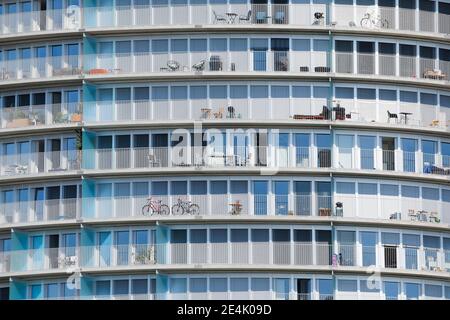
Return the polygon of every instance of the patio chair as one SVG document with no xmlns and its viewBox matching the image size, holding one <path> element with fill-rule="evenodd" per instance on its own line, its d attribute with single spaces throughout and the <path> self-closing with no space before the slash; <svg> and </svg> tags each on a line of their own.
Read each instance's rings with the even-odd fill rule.
<svg viewBox="0 0 450 320">
<path fill-rule="evenodd" d="M 227 18 L 226 20 L 225 16 L 221 15 L 218 15 L 213 9 L 212 13 L 213 11 L 214 19 L 214 23 L 219 22 L 225 22 L 226 24 Z"/>
<path fill-rule="evenodd" d="M 387 110 L 388 118 L 388 122 L 389 124 L 391 119 L 395 119 L 395 123 L 399 122 L 398 121 L 398 115 L 395 113 L 391 113 L 388 111 Z"/>
<path fill-rule="evenodd" d="M 230 106 L 227 108 L 228 112 L 228 118 L 235 118 L 236 116 L 235 112 L 235 108 L 232 106 Z"/>
<path fill-rule="evenodd" d="M 218 111 L 213 113 L 213 114 L 216 119 L 223 118 L 223 116 L 224 108 L 220 107 Z"/>
<path fill-rule="evenodd" d="M 240 15 L 239 18 L 239 22 L 243 21 L 250 22 L 251 16 L 252 11 L 250 9 L 247 14 L 248 15 Z"/>
<path fill-rule="evenodd" d="M 201 60 L 201 61 L 193 65 L 192 68 L 196 71 L 203 71 L 206 63 L 206 60 Z"/>
<path fill-rule="evenodd" d="M 175 71 L 179 70 L 180 66 L 180 64 L 176 61 L 172 60 L 168 60 L 170 61 L 167 61 L 167 66 L 169 71 Z"/>
</svg>

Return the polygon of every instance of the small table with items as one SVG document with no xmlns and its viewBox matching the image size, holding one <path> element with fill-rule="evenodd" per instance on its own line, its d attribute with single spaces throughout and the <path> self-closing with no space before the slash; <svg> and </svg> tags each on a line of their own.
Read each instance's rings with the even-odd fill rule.
<svg viewBox="0 0 450 320">
<path fill-rule="evenodd" d="M 410 115 L 412 115 L 412 113 L 408 112 L 400 112 L 400 114 L 404 116 L 404 120 L 406 125 L 408 122 L 407 122 L 409 114 Z"/>
<path fill-rule="evenodd" d="M 230 215 L 239 215 L 241 213 L 242 209 L 242 205 L 238 199 L 237 201 L 229 204 L 231 207 Z"/>
<path fill-rule="evenodd" d="M 201 111 L 201 118 L 204 119 L 209 119 L 211 115 L 212 109 L 210 108 L 202 108 Z"/>
<path fill-rule="evenodd" d="M 235 20 L 238 15 L 239 14 L 228 12 L 226 14 L 228 18 L 227 21 L 227 23 L 231 24 L 235 22 Z"/>
</svg>

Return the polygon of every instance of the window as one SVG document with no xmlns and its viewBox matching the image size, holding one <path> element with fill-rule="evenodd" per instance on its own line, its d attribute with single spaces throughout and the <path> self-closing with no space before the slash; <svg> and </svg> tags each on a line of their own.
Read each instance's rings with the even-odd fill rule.
<svg viewBox="0 0 450 320">
<path fill-rule="evenodd" d="M 398 295 L 400 291 L 400 283 L 396 282 L 386 281 L 383 282 L 384 288 L 384 292 L 386 300 L 396 300 L 398 299 Z"/>
<path fill-rule="evenodd" d="M 205 39 L 191 39 L 190 42 L 190 51 L 193 52 L 203 52 L 207 51 L 207 40 Z"/>
<path fill-rule="evenodd" d="M 169 44 L 167 39 L 153 39 L 152 42 L 152 49 L 153 53 L 167 53 L 169 48 L 168 47 Z"/>
<path fill-rule="evenodd" d="M 420 103 L 423 104 L 436 106 L 437 104 L 437 95 L 435 94 L 424 93 L 420 93 Z"/>
<path fill-rule="evenodd" d="M 416 283 L 405 283 L 404 286 L 405 293 L 407 301 L 408 300 L 418 300 L 421 294 L 420 290 L 421 288 L 420 284 Z"/>
<path fill-rule="evenodd" d="M 132 279 L 131 282 L 131 293 L 134 295 L 143 295 L 148 293 L 148 286 L 147 279 Z"/>
<path fill-rule="evenodd" d="M 227 39 L 225 38 L 214 38 L 210 39 L 210 51 L 213 52 L 220 52 L 227 51 Z"/>
<path fill-rule="evenodd" d="M 188 40 L 186 39 L 171 39 L 171 51 L 174 52 L 187 52 L 188 50 Z"/>
<path fill-rule="evenodd" d="M 442 286 L 440 285 L 425 284 L 424 286 L 424 290 L 425 296 L 430 297 L 437 298 L 441 298 L 442 296 Z"/>
<path fill-rule="evenodd" d="M 364 280 L 360 280 L 360 292 L 367 292 L 367 293 L 371 292 L 373 293 L 381 291 L 380 290 L 379 283 L 378 281 L 380 280 L 374 280 L 366 279 Z"/>
<path fill-rule="evenodd" d="M 213 292 L 227 292 L 227 279 L 225 278 L 210 278 L 210 291 Z"/>
<path fill-rule="evenodd" d="M 316 52 L 326 52 L 329 50 L 330 42 L 327 40 L 322 40 L 314 39 L 313 42 L 313 50 Z"/>
<path fill-rule="evenodd" d="M 251 290 L 254 292 L 268 292 L 270 289 L 270 282 L 269 278 L 251 278 Z"/>
<path fill-rule="evenodd" d="M 335 90 L 335 98 L 338 99 L 354 99 L 354 88 L 340 87 L 336 87 Z"/>
<path fill-rule="evenodd" d="M 376 99 L 376 90 L 374 89 L 361 88 L 357 88 L 357 98 L 359 99 L 372 100 Z"/>
<path fill-rule="evenodd" d="M 205 278 L 191 278 L 189 282 L 190 290 L 188 290 L 192 293 L 202 293 L 207 292 L 207 279 Z"/>
<path fill-rule="evenodd" d="M 116 295 L 121 296 L 128 295 L 129 293 L 129 281 L 127 280 L 113 280 L 113 295 L 118 296 Z"/>
<path fill-rule="evenodd" d="M 331 279 L 318 279 L 317 282 L 317 287 L 319 292 L 319 296 L 320 300 L 332 300 L 333 298 L 333 280 Z"/>
<path fill-rule="evenodd" d="M 422 197 L 423 199 L 432 200 L 439 200 L 439 189 L 435 188 L 422 187 Z"/>
<path fill-rule="evenodd" d="M 338 291 L 343 292 L 357 292 L 357 280 L 350 280 L 338 279 L 337 283 Z"/>
<path fill-rule="evenodd" d="M 274 98 L 289 98 L 289 86 L 271 86 L 271 97 Z"/>
<path fill-rule="evenodd" d="M 417 92 L 407 91 L 400 91 L 400 100 L 401 102 L 412 103 L 417 103 L 418 101 Z"/>
<path fill-rule="evenodd" d="M 415 186 L 408 186 L 402 185 L 401 187 L 402 197 L 416 198 L 417 200 L 420 196 L 420 188 Z"/>
<path fill-rule="evenodd" d="M 313 96 L 314 98 L 318 98 L 327 99 L 329 95 L 329 89 L 328 87 L 314 86 L 313 87 Z"/>
<path fill-rule="evenodd" d="M 337 182 L 336 185 L 336 192 L 339 194 L 350 194 L 354 195 L 355 193 L 355 183 L 351 182 Z"/>
<path fill-rule="evenodd" d="M 362 195 L 377 195 L 377 184 L 369 183 L 358 183 L 358 193 Z"/>
<path fill-rule="evenodd" d="M 231 38 L 230 41 L 230 51 L 247 51 L 248 43 L 247 39 L 245 38 Z"/>
<path fill-rule="evenodd" d="M 396 101 L 397 99 L 397 91 L 395 90 L 384 89 L 380 89 L 379 92 L 379 98 L 380 100 L 391 101 Z"/>
<path fill-rule="evenodd" d="M 168 100 L 168 87 L 166 86 L 156 86 L 152 87 L 152 100 L 158 101 L 159 100 Z"/>
<path fill-rule="evenodd" d="M 171 89 L 171 99 L 174 100 L 187 100 L 188 96 L 188 91 L 187 86 L 172 86 Z"/>
<path fill-rule="evenodd" d="M 295 98 L 311 98 L 311 88 L 308 86 L 292 86 L 292 97 Z"/>
<path fill-rule="evenodd" d="M 380 186 L 380 193 L 381 195 L 392 196 L 398 196 L 399 194 L 399 187 L 398 185 L 382 184 Z"/>
<path fill-rule="evenodd" d="M 207 97 L 207 86 L 190 86 L 190 98 L 193 99 L 206 99 Z"/>
<path fill-rule="evenodd" d="M 110 294 L 110 281 L 108 280 L 104 281 L 96 281 L 96 291 L 95 291 L 97 296 L 109 296 Z"/>
<path fill-rule="evenodd" d="M 185 278 L 171 278 L 170 281 L 170 293 L 186 293 L 187 291 L 187 279 Z"/>
<path fill-rule="evenodd" d="M 227 97 L 227 86 L 225 85 L 212 85 L 209 87 L 210 93 L 210 98 L 213 99 L 226 99 Z"/>
<path fill-rule="evenodd" d="M 253 85 L 251 86 L 250 87 L 250 97 L 253 98 L 268 98 L 268 86 L 264 85 Z"/>
<path fill-rule="evenodd" d="M 301 51 L 308 52 L 311 50 L 311 46 L 310 41 L 309 39 L 292 39 L 292 50 L 295 51 Z"/>
<path fill-rule="evenodd" d="M 248 97 L 248 90 L 246 85 L 231 85 L 230 88 L 230 98 L 235 99 L 247 99 Z"/>
<path fill-rule="evenodd" d="M 230 278 L 230 291 L 233 292 L 248 292 L 248 279 L 246 278 Z"/>
</svg>

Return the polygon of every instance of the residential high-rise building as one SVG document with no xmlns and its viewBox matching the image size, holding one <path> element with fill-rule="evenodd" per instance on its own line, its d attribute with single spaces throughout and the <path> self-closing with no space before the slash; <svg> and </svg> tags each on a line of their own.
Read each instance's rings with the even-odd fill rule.
<svg viewBox="0 0 450 320">
<path fill-rule="evenodd" d="M 306 300 L 355 299 L 450 299 L 450 0 L 2 0 L 0 4 L 0 299 L 295 299 Z"/>
</svg>

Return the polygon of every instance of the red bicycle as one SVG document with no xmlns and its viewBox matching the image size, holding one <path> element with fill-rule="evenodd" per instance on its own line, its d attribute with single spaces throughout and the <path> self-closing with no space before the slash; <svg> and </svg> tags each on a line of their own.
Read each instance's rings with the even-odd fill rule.
<svg viewBox="0 0 450 320">
<path fill-rule="evenodd" d="M 151 216 L 156 214 L 161 215 L 169 215 L 170 211 L 169 207 L 165 204 L 161 204 L 162 200 L 153 200 L 151 196 L 150 198 L 147 199 L 147 203 L 142 207 L 142 214 L 145 216 Z"/>
</svg>

